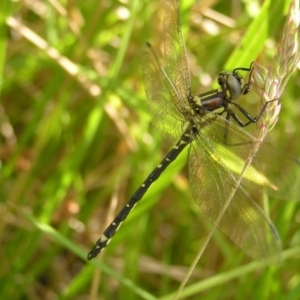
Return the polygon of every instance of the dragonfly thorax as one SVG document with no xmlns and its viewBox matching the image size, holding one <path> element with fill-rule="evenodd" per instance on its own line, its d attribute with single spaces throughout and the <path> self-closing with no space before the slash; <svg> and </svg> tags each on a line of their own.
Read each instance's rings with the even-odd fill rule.
<svg viewBox="0 0 300 300">
<path fill-rule="evenodd" d="M 205 114 L 206 111 L 214 112 L 217 110 L 224 108 L 228 106 L 228 99 L 227 101 L 226 96 L 222 91 L 218 90 L 214 90 L 197 96 L 192 97 L 192 100 L 189 99 L 189 103 L 194 115 L 201 115 Z"/>
</svg>

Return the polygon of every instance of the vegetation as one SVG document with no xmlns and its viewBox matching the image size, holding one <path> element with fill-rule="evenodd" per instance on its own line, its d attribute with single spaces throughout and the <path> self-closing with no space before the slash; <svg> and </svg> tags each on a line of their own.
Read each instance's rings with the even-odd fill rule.
<svg viewBox="0 0 300 300">
<path fill-rule="evenodd" d="M 2 0 L 0 12 L 0 68 L 1 72 L 0 133 L 0 228 L 2 265 L 0 269 L 0 299 L 171 299 L 212 226 L 200 211 L 189 190 L 185 154 L 181 155 L 152 187 L 135 209 L 98 260 L 87 263 L 86 255 L 111 219 L 162 158 L 171 146 L 152 130 L 140 65 L 140 51 L 144 41 L 149 41 L 160 55 L 163 43 L 162 20 L 165 13 L 163 0 L 99 1 L 56 2 L 52 1 L 19 1 Z M 219 71 L 236 67 L 248 67 L 253 60 L 266 67 L 273 63 L 290 1 L 267 1 L 260 6 L 254 1 L 247 2 L 220 1 L 207 8 L 205 2 L 181 1 L 181 19 L 193 82 L 193 93 L 203 92 L 216 87 L 215 79 Z M 300 202 L 269 199 L 269 214 L 280 234 L 283 245 L 282 261 L 279 265 L 268 267 L 249 258 L 224 235 L 216 230 L 182 295 L 182 299 L 299 299 Z M 268 140 L 272 145 L 291 155 L 299 155 L 300 117 L 299 72 L 291 76 L 282 96 L 282 106 L 278 123 L 268 135 Z M 253 92 L 239 101 L 255 115 L 259 106 L 258 96 Z"/>
</svg>

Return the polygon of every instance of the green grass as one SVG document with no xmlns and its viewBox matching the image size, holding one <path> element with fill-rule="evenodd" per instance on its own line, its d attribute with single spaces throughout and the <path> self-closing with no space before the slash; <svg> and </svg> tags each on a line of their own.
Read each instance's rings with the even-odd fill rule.
<svg viewBox="0 0 300 300">
<path fill-rule="evenodd" d="M 78 1 L 54 7 L 47 1 L 20 2 L 3 0 L 0 9 L 0 72 L 1 76 L 0 129 L 0 234 L 1 238 L 0 299 L 171 299 L 211 227 L 190 194 L 187 177 L 186 154 L 182 154 L 153 186 L 120 229 L 99 261 L 86 262 L 87 253 L 98 238 L 105 226 L 171 147 L 152 130 L 143 83 L 140 62 L 140 50 L 145 41 L 150 41 L 159 54 L 162 43 L 162 19 L 164 15 L 163 1 L 131 1 L 127 5 L 117 1 Z M 221 233 L 216 231 L 183 293 L 182 299 L 299 299 L 300 209 L 299 202 L 270 200 L 270 214 L 281 236 L 284 248 L 282 261 L 278 266 L 266 267 L 260 262 L 254 262 Z M 233 28 L 221 23 L 215 23 L 219 31 L 214 35 L 202 28 L 200 21 L 210 21 L 209 17 L 200 14 L 201 2 L 185 1 L 181 8 L 181 17 L 193 80 L 193 92 L 210 90 L 212 83 L 202 84 L 207 74 L 213 83 L 220 69 L 248 66 L 253 59 L 266 66 L 273 62 L 289 1 L 267 1 L 256 11 L 257 17 L 252 19 L 246 6 L 223 1 L 210 8 L 235 20 Z M 269 136 L 270 143 L 288 153 L 299 154 L 300 113 L 299 84 L 299 71 L 291 77 L 282 97 L 282 110 L 279 121 Z M 247 96 L 243 105 L 255 114 L 258 103 Z M 25 27 L 19 28 L 12 18 L 21 21 Z"/>
</svg>

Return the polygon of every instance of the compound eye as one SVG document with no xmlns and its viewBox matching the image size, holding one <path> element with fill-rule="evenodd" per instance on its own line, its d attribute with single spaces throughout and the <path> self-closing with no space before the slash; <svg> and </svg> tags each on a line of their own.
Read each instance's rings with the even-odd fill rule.
<svg viewBox="0 0 300 300">
<path fill-rule="evenodd" d="M 227 81 L 227 85 L 231 100 L 235 100 L 239 98 L 240 97 L 242 93 L 241 78 L 236 77 L 232 75 L 233 76 L 228 76 Z"/>
</svg>

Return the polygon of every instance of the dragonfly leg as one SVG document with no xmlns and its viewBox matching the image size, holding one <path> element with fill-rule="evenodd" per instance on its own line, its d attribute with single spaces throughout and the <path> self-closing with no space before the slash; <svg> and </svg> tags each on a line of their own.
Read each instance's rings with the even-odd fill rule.
<svg viewBox="0 0 300 300">
<path fill-rule="evenodd" d="M 249 76 L 249 80 L 248 81 L 242 88 L 241 94 L 245 95 L 246 94 L 250 91 L 251 85 L 251 79 L 253 71 L 253 63 L 255 62 L 251 62 L 250 66 L 249 68 L 245 68 L 239 67 L 241 68 L 235 68 L 232 73 L 236 78 L 240 77 L 238 75 L 238 71 L 243 71 L 250 72 Z"/>
<path fill-rule="evenodd" d="M 248 122 L 245 123 L 239 119 L 239 118 L 232 110 L 228 110 L 227 113 L 226 119 L 229 120 L 230 116 L 231 117 L 237 122 L 239 126 L 244 127 L 245 127 L 252 123 L 257 123 L 259 119 L 260 119 L 268 105 L 270 103 L 278 100 L 277 98 L 266 102 L 263 106 L 259 113 L 256 117 L 252 117 L 244 108 L 237 104 L 233 102 L 231 102 L 231 104 L 238 108 L 241 113 L 248 119 Z"/>
</svg>

